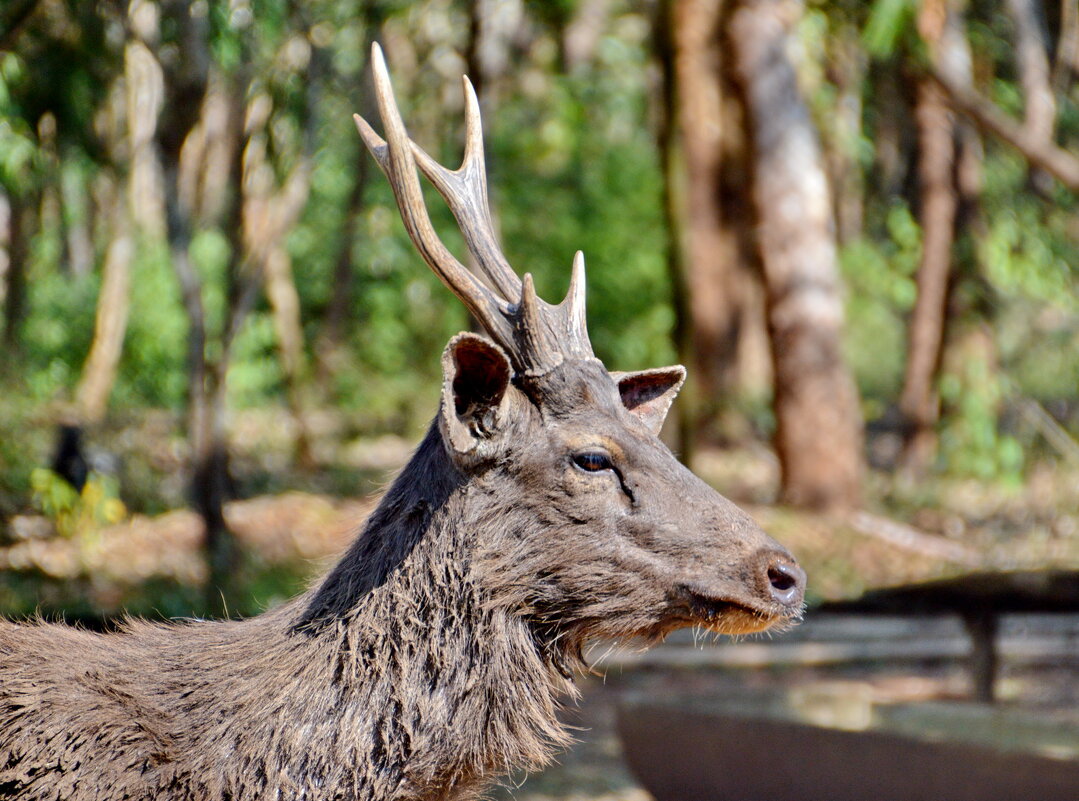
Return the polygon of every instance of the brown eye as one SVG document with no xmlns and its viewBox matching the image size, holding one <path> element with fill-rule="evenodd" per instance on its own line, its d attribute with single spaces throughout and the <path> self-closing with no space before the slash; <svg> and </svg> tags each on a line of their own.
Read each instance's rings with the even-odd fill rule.
<svg viewBox="0 0 1079 801">
<path fill-rule="evenodd" d="M 574 464 L 581 469 L 590 472 L 594 472 L 613 469 L 613 465 L 608 455 L 602 452 L 584 452 L 573 455 L 573 460 Z"/>
</svg>

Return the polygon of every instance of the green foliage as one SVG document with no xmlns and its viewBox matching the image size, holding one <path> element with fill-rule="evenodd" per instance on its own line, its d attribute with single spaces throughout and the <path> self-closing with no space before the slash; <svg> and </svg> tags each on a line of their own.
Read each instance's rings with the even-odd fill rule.
<svg viewBox="0 0 1079 801">
<path fill-rule="evenodd" d="M 945 365 L 938 388 L 942 403 L 939 468 L 955 475 L 1015 483 L 1029 464 L 1029 447 L 1002 420 L 1024 398 L 1073 401 L 1079 381 L 1079 251 L 1074 220 L 1079 207 L 1075 195 L 1054 184 L 1032 193 L 1029 163 L 1007 146 L 987 136 L 979 168 L 981 187 L 975 202 L 962 208 L 953 255 L 953 281 L 946 325 Z M 903 159 L 902 172 L 878 175 L 885 161 L 863 161 L 868 188 L 864 206 L 866 237 L 844 247 L 841 257 L 849 288 L 847 347 L 870 416 L 884 413 L 896 400 L 901 382 L 908 317 L 916 288 L 913 282 L 921 247 L 921 231 L 909 207 L 918 196 L 916 134 L 909 111 L 896 111 L 895 102 L 913 102 L 913 84 L 925 56 L 914 24 L 919 4 L 908 0 L 874 0 L 864 18 L 844 3 L 820 6 L 827 19 L 850 18 L 860 25 L 866 53 L 875 60 L 866 74 L 862 95 L 865 132 L 871 142 L 877 135 L 886 146 L 875 148 L 878 160 L 893 146 Z M 1016 72 L 1014 31 L 1008 14 L 1001 13 L 999 4 L 976 3 L 964 8 L 964 33 L 969 43 L 977 89 L 1014 118 L 1022 119 L 1026 100 Z M 1074 143 L 1079 135 L 1079 111 L 1074 96 L 1057 96 L 1060 141 Z M 985 325 L 992 348 L 967 356 L 952 353 L 965 342 L 960 332 Z M 826 131 L 830 123 L 827 113 L 817 113 Z"/>
<path fill-rule="evenodd" d="M 162 5 L 159 55 L 166 60 L 184 52 L 182 13 L 205 14 L 214 79 L 235 82 L 237 97 L 269 99 L 266 152 L 278 183 L 306 156 L 312 169 L 308 203 L 287 239 L 304 328 L 308 380 L 326 376 L 317 400 L 348 411 L 350 432 L 415 434 L 438 403 L 439 353 L 450 335 L 470 325 L 466 312 L 423 264 L 404 232 L 386 181 L 360 146 L 350 113 L 370 107 L 364 70 L 369 39 L 383 39 L 409 130 L 423 145 L 450 165 L 460 158 L 459 72 L 464 66 L 471 8 L 457 1 L 343 0 L 216 2 Z M 640 4 L 614 2 L 593 61 L 567 76 L 561 63 L 562 35 L 578 3 L 528 1 L 528 22 L 506 47 L 504 74 L 489 76 L 483 103 L 491 198 L 509 261 L 533 275 L 543 298 L 561 300 L 575 250 L 586 253 L 590 331 L 596 352 L 615 370 L 672 362 L 674 315 L 666 266 L 661 176 L 652 128 L 656 69 L 650 20 Z M 6 366 L 4 390 L 19 402 L 0 434 L 4 510 L 18 508 L 43 447 L 31 410 L 70 400 L 91 344 L 110 218 L 98 201 L 124 197 L 125 165 L 101 130 L 124 125 L 105 98 L 121 89 L 124 35 L 123 5 L 63 3 L 26 28 L 14 52 L 0 53 L 0 187 L 30 222 L 26 312 L 16 364 Z M 899 395 L 922 236 L 918 222 L 916 160 L 909 100 L 919 63 L 915 0 L 812 0 L 798 30 L 805 63 L 801 75 L 830 160 L 859 176 L 839 191 L 862 191 L 863 235 L 843 245 L 839 254 L 847 291 L 846 349 L 870 418 L 886 413 Z M 1025 160 L 992 140 L 986 141 L 982 190 L 957 247 L 954 322 L 989 325 L 996 347 L 994 355 L 953 368 L 942 379 L 941 467 L 957 474 L 1014 480 L 1024 467 L 1015 434 L 999 421 L 1015 399 L 1073 400 L 1079 381 L 1079 276 L 1076 196 L 1056 185 L 1033 193 Z M 131 307 L 112 410 L 182 409 L 187 393 L 188 324 L 167 243 L 142 235 L 132 264 Z M 233 344 L 228 384 L 230 409 L 283 406 L 284 380 L 269 303 L 260 296 Z M 966 23 L 980 89 L 1018 119 L 1024 108 L 1009 24 L 995 4 L 974 3 Z M 199 223 L 190 243 L 215 359 L 241 259 L 230 220 Z M 74 276 L 65 263 L 71 229 L 88 225 L 97 262 L 90 276 Z M 314 366 L 328 332 L 326 318 L 340 291 L 349 294 L 340 343 L 329 370 Z M 1079 140 L 1079 103 L 1059 97 L 1058 140 L 1073 150 Z M 452 251 L 464 253 L 454 221 L 436 194 L 427 189 L 433 222 Z M 351 269 L 346 289 L 334 277 L 339 263 Z M 60 198 L 59 213 L 45 214 L 49 191 Z M 861 126 L 835 111 L 861 108 Z M 885 175 L 886 147 L 893 147 L 894 174 Z M 52 120 L 56 135 L 42 138 L 42 120 Z M 754 409 L 763 426 L 771 425 L 767 409 Z M 157 509 L 160 499 L 133 501 Z"/>
<path fill-rule="evenodd" d="M 187 323 L 181 304 L 177 282 L 173 273 L 167 248 L 163 243 L 142 240 L 138 244 L 132 268 L 131 297 L 128 324 L 114 398 L 118 403 L 131 407 L 152 406 L 156 407 L 179 408 L 185 396 Z"/>
<path fill-rule="evenodd" d="M 90 540 L 101 526 L 117 523 L 125 517 L 126 509 L 119 497 L 117 481 L 113 477 L 91 472 L 81 491 L 77 491 L 63 478 L 47 468 L 37 468 L 31 473 L 30 481 L 34 502 L 38 509 L 52 521 L 58 534 L 63 537 Z"/>
<path fill-rule="evenodd" d="M 270 314 L 260 311 L 249 316 L 234 345 L 235 359 L 228 376 L 229 403 L 235 408 L 249 408 L 264 405 L 267 398 L 273 397 L 280 392 L 282 372 L 276 353 L 276 338 Z"/>
<path fill-rule="evenodd" d="M 882 414 L 888 401 L 898 394 L 902 379 L 906 345 L 906 318 L 913 305 L 916 294 L 914 278 L 921 252 L 921 231 L 905 203 L 898 201 L 889 209 L 884 221 L 885 236 L 875 239 L 863 238 L 853 242 L 840 250 L 840 264 L 848 289 L 845 352 L 859 383 L 869 419 Z"/>
<path fill-rule="evenodd" d="M 590 334 L 596 353 L 614 369 L 629 369 L 669 362 L 673 357 L 670 335 L 674 322 L 664 258 L 665 236 L 662 214 L 661 176 L 651 133 L 639 124 L 646 101 L 644 50 L 624 42 L 608 42 L 596 71 L 581 78 L 551 78 L 550 90 L 541 98 L 531 97 L 501 108 L 492 135 L 494 202 L 500 203 L 503 238 L 510 262 L 534 274 L 540 293 L 553 302 L 561 299 L 567 287 L 572 254 L 578 249 L 586 253 Z M 529 165 L 529 169 L 498 170 L 503 165 Z"/>
<path fill-rule="evenodd" d="M 1016 485 L 1020 483 L 1025 462 L 1023 448 L 1015 437 L 1001 431 L 999 421 L 1002 398 L 1002 383 L 999 375 L 980 354 L 965 359 L 943 375 L 940 381 L 941 400 L 949 409 L 943 420 L 940 436 L 940 458 L 947 470 L 959 475 L 971 476 L 985 480 L 1000 480 Z"/>
<path fill-rule="evenodd" d="M 57 255 L 50 247 L 35 247 L 29 291 L 29 304 L 34 311 L 27 319 L 23 330 L 26 343 L 23 365 L 26 387 L 31 397 L 38 401 L 47 401 L 61 397 L 74 382 L 90 345 L 93 330 L 95 302 L 100 280 L 96 275 L 79 278 L 58 270 L 56 265 Z M 43 233 L 34 243 L 38 246 L 49 234 Z"/>
<path fill-rule="evenodd" d="M 13 90 L 25 79 L 26 65 L 15 53 L 0 53 L 0 187 L 10 194 L 18 196 L 28 189 L 32 176 L 37 168 L 38 151 L 33 133 L 26 120 L 20 118 Z"/>
<path fill-rule="evenodd" d="M 870 7 L 869 15 L 863 30 L 863 39 L 867 52 L 873 57 L 884 58 L 893 55 L 898 48 L 901 40 L 910 35 L 917 9 L 917 0 L 875 0 Z"/>
</svg>

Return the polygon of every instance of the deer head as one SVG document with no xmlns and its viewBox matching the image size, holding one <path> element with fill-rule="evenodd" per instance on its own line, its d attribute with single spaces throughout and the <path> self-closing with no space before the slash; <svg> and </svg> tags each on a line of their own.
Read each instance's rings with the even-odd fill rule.
<svg viewBox="0 0 1079 801">
<path fill-rule="evenodd" d="M 499 249 L 488 206 L 479 106 L 474 91 L 465 77 L 466 141 L 463 164 L 452 172 L 436 162 L 407 136 L 378 44 L 372 50 L 374 81 L 385 141 L 359 116 L 354 117 L 362 139 L 390 181 L 407 231 L 423 258 L 481 324 L 490 338 L 462 332 L 450 341 L 442 359 L 444 378 L 438 428 L 447 454 L 476 503 L 467 523 L 480 529 L 469 565 L 474 582 L 488 589 L 489 602 L 527 618 L 543 643 L 562 643 L 564 653 L 576 653 L 584 639 L 595 636 L 660 638 L 673 629 L 693 624 L 730 634 L 758 631 L 800 618 L 806 576 L 789 553 L 769 537 L 745 514 L 682 466 L 657 436 L 663 420 L 686 375 L 681 365 L 636 372 L 609 372 L 592 352 L 585 321 L 585 271 L 582 253 L 575 254 L 568 296 L 556 306 L 538 298 L 530 275 L 519 278 Z M 451 255 L 434 231 L 421 194 L 417 167 L 448 203 L 484 282 Z"/>
</svg>

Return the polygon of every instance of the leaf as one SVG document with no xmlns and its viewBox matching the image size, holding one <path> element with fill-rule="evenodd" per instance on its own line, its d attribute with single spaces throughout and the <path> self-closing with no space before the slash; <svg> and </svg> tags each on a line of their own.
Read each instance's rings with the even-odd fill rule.
<svg viewBox="0 0 1079 801">
<path fill-rule="evenodd" d="M 897 42 L 903 33 L 910 27 L 915 15 L 915 0 L 877 0 L 873 3 L 862 37 L 863 42 L 869 54 L 877 58 L 887 58 L 895 53 Z"/>
</svg>

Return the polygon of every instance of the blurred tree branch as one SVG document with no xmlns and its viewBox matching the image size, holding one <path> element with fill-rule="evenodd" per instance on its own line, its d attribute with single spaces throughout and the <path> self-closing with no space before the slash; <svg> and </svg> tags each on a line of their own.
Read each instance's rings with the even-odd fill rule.
<svg viewBox="0 0 1079 801">
<path fill-rule="evenodd" d="M 1060 32 L 1052 72 L 1051 81 L 1054 93 L 1061 98 L 1068 92 L 1074 73 L 1079 73 L 1079 5 L 1073 0 L 1061 0 L 1059 28 Z"/>
<path fill-rule="evenodd" d="M 1010 117 L 994 103 L 972 87 L 958 82 L 938 67 L 929 67 L 928 75 L 944 92 L 950 105 L 969 119 L 982 131 L 994 136 L 1015 148 L 1034 166 L 1043 169 L 1073 191 L 1079 192 L 1079 157 L 1032 132 Z"/>
<path fill-rule="evenodd" d="M 1016 57 L 1024 104 L 1023 130 L 1031 140 L 1052 144 L 1057 120 L 1057 105 L 1053 90 L 1051 72 L 1048 55 L 1050 47 L 1043 11 L 1040 0 L 1008 0 L 1007 8 L 1015 29 Z M 1043 193 L 1051 190 L 1051 180 L 1044 170 L 1035 167 L 1030 170 L 1030 178 L 1034 186 Z"/>
</svg>

